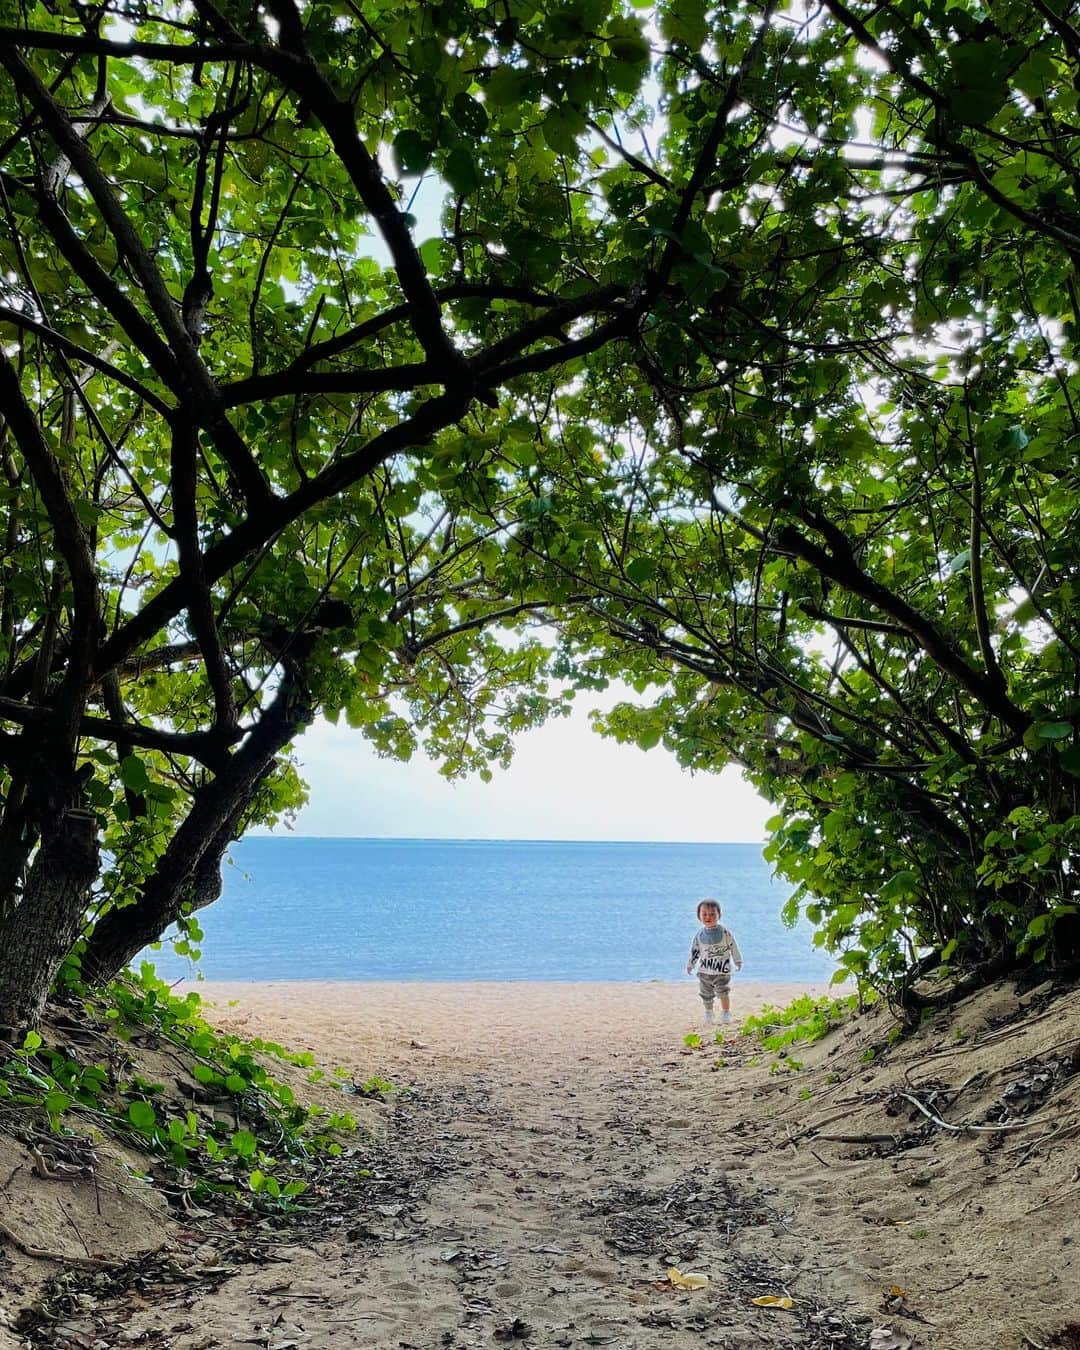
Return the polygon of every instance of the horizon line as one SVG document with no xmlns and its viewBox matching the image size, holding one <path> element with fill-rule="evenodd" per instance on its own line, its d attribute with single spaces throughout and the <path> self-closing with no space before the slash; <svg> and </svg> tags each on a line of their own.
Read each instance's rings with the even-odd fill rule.
<svg viewBox="0 0 1080 1350">
<path fill-rule="evenodd" d="M 608 844 L 647 844 L 692 846 L 701 845 L 727 847 L 732 846 L 764 846 L 768 840 L 650 839 L 577 838 L 501 836 L 459 836 L 300 834 L 290 830 L 283 833 L 266 831 L 261 833 L 248 832 L 233 844 L 247 839 L 261 839 L 323 841 L 335 840 L 356 842 L 433 843 Z"/>
</svg>

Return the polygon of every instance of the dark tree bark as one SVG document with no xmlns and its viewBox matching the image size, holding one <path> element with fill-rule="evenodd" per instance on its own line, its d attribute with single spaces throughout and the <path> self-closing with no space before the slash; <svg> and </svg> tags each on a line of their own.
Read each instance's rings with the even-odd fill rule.
<svg viewBox="0 0 1080 1350">
<path fill-rule="evenodd" d="M 62 813 L 56 822 L 43 832 L 40 845 L 29 870 L 21 902 L 0 931 L 0 1036 L 8 1039 L 39 1021 L 54 977 L 76 939 L 83 922 L 86 901 L 100 866 L 96 821 L 92 814 L 72 808 Z"/>
</svg>

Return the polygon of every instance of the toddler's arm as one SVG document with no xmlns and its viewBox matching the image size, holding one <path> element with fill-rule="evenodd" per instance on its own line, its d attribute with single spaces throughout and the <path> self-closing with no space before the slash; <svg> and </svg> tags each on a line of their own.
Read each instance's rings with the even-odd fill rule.
<svg viewBox="0 0 1080 1350">
<path fill-rule="evenodd" d="M 690 953 L 686 969 L 686 973 L 689 975 L 693 973 L 693 969 L 700 956 L 700 943 L 696 934 L 691 945 Z"/>
<path fill-rule="evenodd" d="M 741 970 L 743 963 L 741 952 L 733 935 L 729 931 L 730 947 L 731 954 L 736 970 Z"/>
</svg>

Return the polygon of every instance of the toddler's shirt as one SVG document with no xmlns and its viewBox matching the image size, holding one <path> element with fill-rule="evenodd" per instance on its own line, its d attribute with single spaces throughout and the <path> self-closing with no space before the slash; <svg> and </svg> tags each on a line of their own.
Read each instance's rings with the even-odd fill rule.
<svg viewBox="0 0 1080 1350">
<path fill-rule="evenodd" d="M 723 974 L 730 972 L 733 961 L 741 965 L 742 961 L 741 953 L 731 932 L 720 924 L 712 929 L 702 928 L 695 936 L 692 943 L 689 963 L 691 967 L 700 962 L 698 968 L 700 973 Z"/>
</svg>

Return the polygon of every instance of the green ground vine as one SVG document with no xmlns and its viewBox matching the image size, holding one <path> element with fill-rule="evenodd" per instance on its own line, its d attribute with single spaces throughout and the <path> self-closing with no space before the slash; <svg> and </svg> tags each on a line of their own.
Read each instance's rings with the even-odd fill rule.
<svg viewBox="0 0 1080 1350">
<path fill-rule="evenodd" d="M 308 1187 L 308 1175 L 321 1160 L 342 1154 L 344 1141 L 358 1126 L 351 1112 L 299 1101 L 293 1088 L 268 1070 L 265 1061 L 274 1060 L 306 1070 L 314 1082 L 324 1076 L 310 1054 L 290 1052 L 278 1044 L 257 1038 L 243 1039 L 217 1031 L 206 1022 L 198 993 L 175 994 L 147 963 L 137 972 L 90 996 L 73 981 L 55 1019 L 40 1031 L 31 1031 L 0 1060 L 0 1105 L 35 1114 L 41 1125 L 58 1134 L 77 1132 L 120 1138 L 149 1155 L 149 1171 L 181 1181 L 181 1190 L 203 1203 L 218 1196 L 276 1208 L 292 1206 Z M 176 1069 L 167 1083 L 140 1070 L 139 1047 L 168 1054 Z M 374 1092 L 373 1082 L 356 1086 L 357 1093 Z M 377 1088 L 383 1093 L 392 1086 L 380 1078 Z"/>
</svg>

